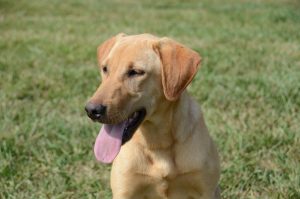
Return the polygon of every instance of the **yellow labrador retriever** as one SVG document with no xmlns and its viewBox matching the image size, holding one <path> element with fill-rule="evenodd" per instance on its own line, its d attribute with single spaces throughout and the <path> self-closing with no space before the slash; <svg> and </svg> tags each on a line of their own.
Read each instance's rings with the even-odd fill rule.
<svg viewBox="0 0 300 199">
<path fill-rule="evenodd" d="M 190 98 L 185 89 L 192 80 L 196 73 L 200 63 L 201 58 L 196 52 L 168 38 L 159 38 L 149 34 L 131 35 L 119 34 L 100 45 L 98 49 L 98 60 L 102 78 L 101 84 L 85 107 L 88 115 L 92 120 L 104 123 L 96 139 L 94 151 L 97 160 L 104 163 L 113 163 L 111 174 L 111 186 L 114 199 L 213 199 L 220 198 L 218 183 L 220 172 L 218 153 L 206 127 L 203 116 L 196 102 Z"/>
</svg>

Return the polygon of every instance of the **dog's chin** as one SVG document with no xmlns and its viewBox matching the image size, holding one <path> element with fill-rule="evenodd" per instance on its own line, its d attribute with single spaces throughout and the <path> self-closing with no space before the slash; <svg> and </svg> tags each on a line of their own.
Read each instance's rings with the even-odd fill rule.
<svg viewBox="0 0 300 199">
<path fill-rule="evenodd" d="M 123 124 L 122 140 L 122 144 L 123 144 L 130 140 L 132 137 L 137 128 L 139 127 L 145 118 L 146 116 L 146 109 L 144 108 L 142 108 L 130 114 L 130 116 L 125 119 L 118 120 L 115 118 L 100 118 L 97 120 L 93 120 L 96 122 L 102 123 L 105 125 L 111 125 L 111 126 Z"/>
</svg>

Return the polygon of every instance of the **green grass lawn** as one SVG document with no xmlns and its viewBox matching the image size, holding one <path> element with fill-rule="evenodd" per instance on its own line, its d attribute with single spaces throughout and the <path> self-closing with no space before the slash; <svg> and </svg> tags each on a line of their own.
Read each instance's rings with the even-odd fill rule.
<svg viewBox="0 0 300 199">
<path fill-rule="evenodd" d="M 300 199 L 300 26 L 300 2 L 296 0 L 279 0 L 253 1 L 249 0 L 159 1 L 136 1 L 130 0 L 106 1 L 88 0 L 84 1 L 74 0 L 59 1 L 33 0 L 27 1 L 0 0 L 0 198 L 102 198 L 107 199 L 111 198 L 109 183 L 110 167 L 99 164 L 95 160 L 92 149 L 100 125 L 92 122 L 85 116 L 84 104 L 96 88 L 100 80 L 96 60 L 96 47 L 106 39 L 120 32 L 134 34 L 147 32 L 162 36 L 169 36 L 187 45 L 199 52 L 204 59 L 202 67 L 189 90 L 202 106 L 209 129 L 218 146 L 222 164 L 221 185 L 223 198 L 233 199 L 280 198 Z"/>
</svg>

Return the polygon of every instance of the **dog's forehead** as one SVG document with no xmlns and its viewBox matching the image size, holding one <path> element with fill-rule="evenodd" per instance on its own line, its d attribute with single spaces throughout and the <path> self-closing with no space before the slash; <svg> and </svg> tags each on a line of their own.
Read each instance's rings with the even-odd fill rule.
<svg viewBox="0 0 300 199">
<path fill-rule="evenodd" d="M 157 60 L 158 56 L 156 54 L 153 49 L 153 45 L 156 41 L 154 37 L 142 36 L 128 36 L 120 39 L 115 45 L 112 49 L 107 58 L 105 61 L 111 65 L 116 67 L 120 65 L 125 66 L 131 63 L 135 64 L 136 65 L 145 66 L 145 68 L 147 64 L 152 64 L 153 62 L 157 62 Z"/>
</svg>

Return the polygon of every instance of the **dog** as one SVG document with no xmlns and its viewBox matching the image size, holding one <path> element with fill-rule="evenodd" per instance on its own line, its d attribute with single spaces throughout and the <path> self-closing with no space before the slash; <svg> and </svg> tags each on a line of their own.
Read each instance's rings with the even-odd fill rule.
<svg viewBox="0 0 300 199">
<path fill-rule="evenodd" d="M 149 34 L 131 35 L 121 33 L 105 41 L 98 47 L 97 54 L 99 66 L 101 72 L 102 82 L 86 105 L 85 109 L 88 115 L 92 120 L 103 123 L 102 127 L 96 139 L 94 147 L 94 153 L 97 160 L 107 164 L 112 163 L 111 178 L 111 186 L 113 199 L 216 199 L 220 198 L 218 183 L 220 175 L 220 169 L 218 153 L 205 124 L 202 112 L 195 101 L 188 95 L 186 88 L 195 76 L 200 65 L 201 59 L 198 53 L 169 38 L 160 38 Z"/>
</svg>

